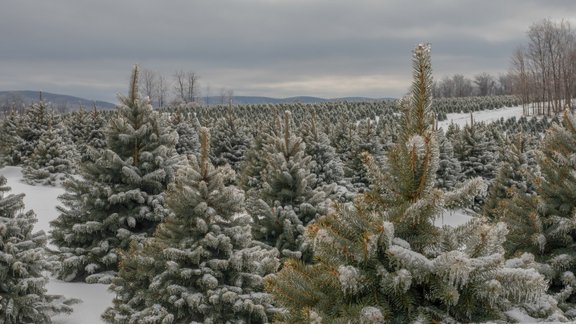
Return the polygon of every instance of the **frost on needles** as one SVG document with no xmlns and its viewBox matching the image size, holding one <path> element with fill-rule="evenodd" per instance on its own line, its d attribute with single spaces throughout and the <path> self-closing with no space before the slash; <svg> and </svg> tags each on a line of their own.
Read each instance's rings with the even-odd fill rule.
<svg viewBox="0 0 576 324">
<path fill-rule="evenodd" d="M 450 193 L 434 188 L 439 156 L 437 134 L 432 127 L 433 122 L 431 90 L 432 81 L 429 45 L 418 45 L 413 54 L 413 79 L 411 95 L 402 102 L 403 115 L 399 140 L 388 152 L 386 165 L 382 167 L 367 154 L 363 157 L 368 168 L 372 190 L 356 199 L 353 205 L 341 205 L 333 212 L 307 227 L 306 232 L 313 245 L 315 263 L 306 265 L 297 260 L 288 260 L 281 271 L 267 279 L 267 287 L 278 303 L 286 308 L 281 319 L 289 322 L 342 323 L 355 322 L 366 323 L 432 321 L 447 322 L 497 320 L 507 320 L 505 312 L 515 306 L 540 299 L 546 291 L 547 283 L 542 275 L 522 262 L 512 262 L 504 258 L 503 244 L 508 229 L 501 223 L 491 225 L 481 218 L 476 218 L 463 226 L 439 228 L 432 223 L 445 209 L 466 206 L 485 186 L 482 180 L 473 178 Z"/>
<path fill-rule="evenodd" d="M 45 286 L 48 280 L 44 272 L 52 270 L 53 264 L 46 259 L 45 246 L 48 238 L 43 231 L 33 232 L 33 227 L 37 220 L 33 211 L 21 211 L 24 207 L 23 198 L 24 194 L 8 194 L 10 188 L 6 186 L 7 179 L 0 175 L 0 323 L 12 324 L 23 323 L 51 323 L 51 316 L 60 313 L 72 313 L 71 305 L 78 302 L 78 300 L 68 299 L 58 295 L 48 295 Z"/>
<path fill-rule="evenodd" d="M 264 249 L 256 245 L 252 238 L 249 217 L 244 211 L 243 192 L 232 185 L 225 185 L 223 169 L 214 167 L 209 158 L 209 134 L 207 128 L 200 128 L 201 147 L 199 156 L 188 155 L 188 165 L 179 170 L 175 182 L 169 186 L 166 199 L 173 213 L 162 221 L 152 238 L 141 243 L 134 242 L 129 251 L 122 256 L 120 270 L 111 287 L 116 294 L 113 304 L 102 317 L 109 323 L 267 323 L 278 310 L 272 303 L 271 295 L 263 292 L 263 276 L 275 272 L 279 265 L 277 249 Z"/>
<path fill-rule="evenodd" d="M 61 264 L 57 272 L 58 279 L 69 281 L 82 281 L 108 283 L 117 271 L 119 259 L 117 249 L 128 249 L 131 241 L 144 239 L 152 234 L 156 226 L 169 212 L 164 200 L 164 192 L 172 179 L 179 160 L 175 147 L 177 135 L 169 126 L 167 121 L 153 109 L 148 98 L 141 98 L 137 91 L 138 69 L 136 65 L 133 72 L 128 97 L 120 96 L 121 105 L 117 109 L 116 114 L 110 120 L 105 131 L 107 145 L 105 149 L 87 148 L 89 157 L 85 159 L 80 168 L 80 177 L 72 179 L 64 184 L 66 192 L 59 198 L 63 205 L 58 207 L 59 216 L 51 222 L 52 230 L 52 241 L 58 248 L 56 255 Z"/>
</svg>

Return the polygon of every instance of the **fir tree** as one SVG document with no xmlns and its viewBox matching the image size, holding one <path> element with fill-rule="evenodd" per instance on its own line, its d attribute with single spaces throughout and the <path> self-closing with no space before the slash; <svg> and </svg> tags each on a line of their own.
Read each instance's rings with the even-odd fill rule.
<svg viewBox="0 0 576 324">
<path fill-rule="evenodd" d="M 78 302 L 77 300 L 66 299 L 58 295 L 48 295 L 45 286 L 48 280 L 44 273 L 51 270 L 53 265 L 47 261 L 45 247 L 48 238 L 43 231 L 33 232 L 36 217 L 33 211 L 21 212 L 24 207 L 23 198 L 24 194 L 8 194 L 10 188 L 6 186 L 6 178 L 0 175 L 0 323 L 12 324 L 25 323 L 51 323 L 51 316 L 60 313 L 72 313 L 71 305 Z"/>
<path fill-rule="evenodd" d="M 432 223 L 442 209 L 461 205 L 472 198 L 482 186 L 481 181 L 477 179 L 468 182 L 456 192 L 445 193 L 434 188 L 438 157 L 437 139 L 431 125 L 431 71 L 428 45 L 419 45 L 414 52 L 414 80 L 410 98 L 403 103 L 402 129 L 398 143 L 388 152 L 387 167 L 381 172 L 373 159 L 365 154 L 374 190 L 357 200 L 354 206 L 342 206 L 306 229 L 313 243 L 316 263 L 308 266 L 294 260 L 287 261 L 281 271 L 267 280 L 267 288 L 288 311 L 283 318 L 289 322 L 338 323 L 382 323 L 479 321 L 493 319 L 506 320 L 504 312 L 512 306 L 540 298 L 546 288 L 546 280 L 533 269 L 524 269 L 519 261 L 505 261 L 502 246 L 507 230 L 503 223 L 491 227 L 480 219 L 476 219 L 463 226 L 454 228 L 438 228 Z"/>
<path fill-rule="evenodd" d="M 233 186 L 225 186 L 221 169 L 213 167 L 209 159 L 209 135 L 206 127 L 200 130 L 201 152 L 199 156 L 189 156 L 189 166 L 179 170 L 175 183 L 171 185 L 167 195 L 168 206 L 175 212 L 159 225 L 154 237 L 141 244 L 134 244 L 128 253 L 124 255 L 118 278 L 114 280 L 111 288 L 116 294 L 113 307 L 108 309 L 102 317 L 109 323 L 267 323 L 276 310 L 271 304 L 271 297 L 263 292 L 263 276 L 276 270 L 278 266 L 277 251 L 268 251 L 254 245 L 250 232 L 249 217 L 243 211 L 243 194 Z"/>
<path fill-rule="evenodd" d="M 136 66 L 132 76 L 129 97 L 120 97 L 121 103 L 115 117 L 111 119 L 106 129 L 107 148 L 102 151 L 93 149 L 89 152 L 92 156 L 81 165 L 82 178 L 72 179 L 65 183 L 66 193 L 59 197 L 63 205 L 58 207 L 60 214 L 52 223 L 52 242 L 59 248 L 58 257 L 63 263 L 57 274 L 58 278 L 69 281 L 109 282 L 117 270 L 118 256 L 117 249 L 128 249 L 130 241 L 143 239 L 152 234 L 156 226 L 169 212 L 164 201 L 164 192 L 172 179 L 179 160 L 174 147 L 178 136 L 171 131 L 166 122 L 158 113 L 154 112 L 147 98 L 141 99 L 137 92 L 138 70 Z"/>
</svg>

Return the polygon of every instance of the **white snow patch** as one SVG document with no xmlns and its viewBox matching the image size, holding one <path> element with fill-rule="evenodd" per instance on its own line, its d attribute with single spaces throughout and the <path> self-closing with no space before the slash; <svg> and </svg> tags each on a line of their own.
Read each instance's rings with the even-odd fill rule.
<svg viewBox="0 0 576 324">
<path fill-rule="evenodd" d="M 99 284 L 75 283 L 66 282 L 55 279 L 51 279 L 46 286 L 49 294 L 53 294 L 62 295 L 69 298 L 73 298 L 82 299 L 82 303 L 74 305 L 74 312 L 69 315 L 63 314 L 52 317 L 54 324 L 100 324 L 105 322 L 100 317 L 105 310 L 112 305 L 113 294 L 107 291 L 109 285 Z"/>
<path fill-rule="evenodd" d="M 434 226 L 441 227 L 445 225 L 455 227 L 463 225 L 469 222 L 473 217 L 473 216 L 469 214 L 466 210 L 462 209 L 455 210 L 445 210 L 434 222 Z"/>
<path fill-rule="evenodd" d="M 519 118 L 523 116 L 523 110 L 522 106 L 517 106 L 513 107 L 505 107 L 497 109 L 491 110 L 486 110 L 473 112 L 473 118 L 475 123 L 478 122 L 491 123 L 500 119 L 503 118 L 506 120 L 514 117 Z M 438 123 L 438 129 L 442 128 L 445 132 L 451 123 L 457 125 L 461 128 L 470 123 L 470 113 L 447 113 L 447 119 Z"/>
</svg>

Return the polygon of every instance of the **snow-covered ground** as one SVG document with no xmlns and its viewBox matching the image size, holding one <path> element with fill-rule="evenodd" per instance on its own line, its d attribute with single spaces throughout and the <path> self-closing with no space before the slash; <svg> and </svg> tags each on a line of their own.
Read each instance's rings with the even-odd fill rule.
<svg viewBox="0 0 576 324">
<path fill-rule="evenodd" d="M 97 324 L 104 323 L 99 317 L 109 305 L 110 307 L 113 298 L 113 294 L 107 291 L 108 285 L 96 284 L 72 283 L 65 282 L 58 280 L 52 278 L 46 287 L 49 294 L 58 294 L 70 298 L 77 298 L 82 300 L 83 302 L 74 306 L 74 312 L 69 315 L 58 315 L 53 318 L 54 324 Z M 5 167 L 0 170 L 0 174 L 7 178 L 7 185 L 11 187 L 10 193 L 15 194 L 25 193 L 24 201 L 25 205 L 25 210 L 34 210 L 38 221 L 35 225 L 35 231 L 43 230 L 47 233 L 50 231 L 49 222 L 57 217 L 57 212 L 55 208 L 58 203 L 57 197 L 65 192 L 62 187 L 39 186 L 32 186 L 22 182 L 21 168 L 17 167 Z"/>
<path fill-rule="evenodd" d="M 501 118 L 508 119 L 513 117 L 520 118 L 523 114 L 523 110 L 522 106 L 516 106 L 514 107 L 506 107 L 492 110 L 488 110 L 473 112 L 473 116 L 474 122 L 481 122 L 490 123 L 500 119 Z M 452 123 L 457 125 L 461 128 L 470 123 L 470 113 L 451 113 L 447 115 L 447 119 L 438 123 L 438 128 L 441 128 L 447 131 L 447 127 Z"/>
</svg>

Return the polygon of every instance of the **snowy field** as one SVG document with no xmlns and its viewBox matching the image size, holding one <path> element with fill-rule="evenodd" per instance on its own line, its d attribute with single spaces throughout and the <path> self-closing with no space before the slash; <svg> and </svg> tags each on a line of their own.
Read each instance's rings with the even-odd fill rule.
<svg viewBox="0 0 576 324">
<path fill-rule="evenodd" d="M 108 285 L 98 284 L 69 283 L 51 279 L 47 286 L 48 294 L 60 294 L 70 298 L 77 298 L 82 300 L 83 302 L 74 306 L 74 312 L 70 315 L 61 315 L 54 317 L 54 324 L 89 324 L 104 323 L 99 317 L 110 304 L 113 298 L 113 294 L 107 291 Z M 58 203 L 57 197 L 65 192 L 62 187 L 32 186 L 22 182 L 21 167 L 5 167 L 0 170 L 0 174 L 5 176 L 8 181 L 7 185 L 11 187 L 12 194 L 26 193 L 24 200 L 27 210 L 33 209 L 38 220 L 35 226 L 35 231 L 42 230 L 49 234 L 49 222 L 57 217 L 57 212 L 55 208 Z M 478 112 L 474 112 L 474 121 L 490 123 L 503 117 L 505 119 L 515 117 L 519 119 L 522 115 L 522 107 L 518 106 Z M 463 224 L 469 220 L 471 216 L 462 211 L 444 213 L 436 222 L 437 226 L 449 225 L 454 226 Z M 470 114 L 448 114 L 446 121 L 439 122 L 439 128 L 446 129 L 451 122 L 462 127 L 470 122 Z"/>
<path fill-rule="evenodd" d="M 515 117 L 518 119 L 523 116 L 523 110 L 522 106 L 517 106 L 513 107 L 507 107 L 491 110 L 478 111 L 473 113 L 474 122 L 479 122 L 490 123 L 500 119 L 501 118 L 507 119 Z M 438 123 L 438 128 L 442 128 L 445 132 L 447 130 L 448 126 L 452 123 L 457 125 L 461 128 L 470 123 L 470 113 L 451 113 L 447 115 L 447 119 Z"/>
</svg>

